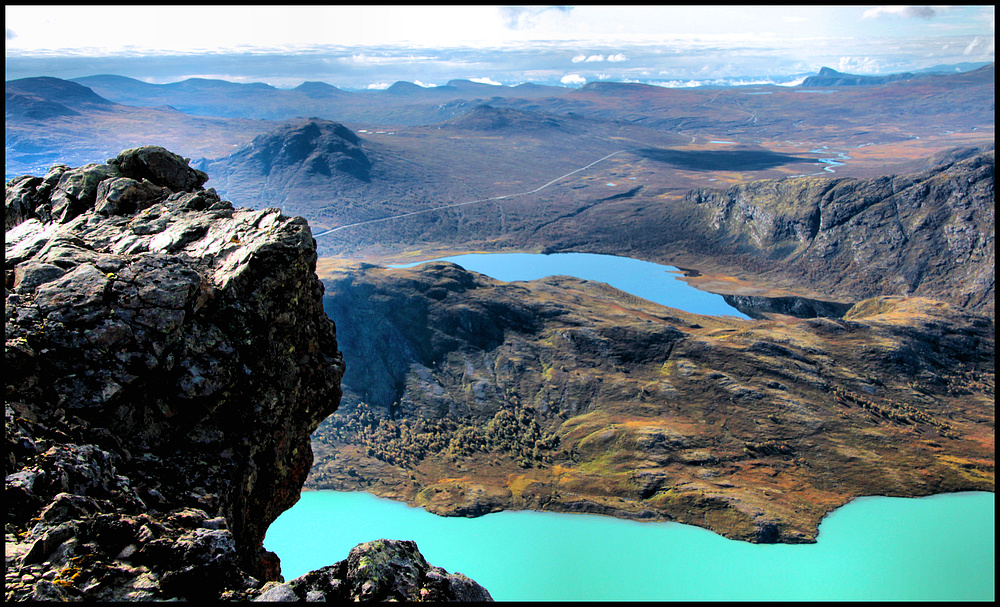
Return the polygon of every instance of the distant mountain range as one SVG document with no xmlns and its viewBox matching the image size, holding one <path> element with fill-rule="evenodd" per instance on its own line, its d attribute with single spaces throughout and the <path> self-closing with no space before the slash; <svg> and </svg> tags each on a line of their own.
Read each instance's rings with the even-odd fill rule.
<svg viewBox="0 0 1000 607">
<path fill-rule="evenodd" d="M 818 128 L 814 142 L 831 137 L 825 130 L 834 127 L 861 145 L 876 139 L 927 136 L 928 127 L 956 132 L 993 123 L 993 65 L 959 73 L 875 77 L 844 74 L 825 68 L 803 87 L 766 86 L 674 89 L 635 83 L 594 82 L 577 89 L 540 85 L 498 86 L 456 79 L 441 87 L 424 87 L 402 81 L 382 91 L 348 92 L 322 82 L 308 82 L 288 91 L 260 83 L 242 84 L 210 79 L 191 79 L 171 84 L 151 84 L 123 76 L 101 75 L 67 81 L 54 78 L 28 78 L 6 82 L 6 176 L 45 169 L 53 162 L 80 163 L 100 161 L 124 148 L 155 141 L 197 159 L 220 159 L 284 121 L 314 116 L 362 129 L 370 125 L 401 127 L 438 124 L 447 129 L 460 125 L 495 128 L 503 121 L 502 112 L 512 110 L 554 117 L 573 115 L 628 123 L 695 137 L 749 141 L 795 139 Z M 796 93 L 818 88 L 836 91 L 834 96 L 808 98 Z M 906 136 L 898 129 L 881 127 L 901 120 L 910 122 Z M 875 94 L 876 88 L 893 85 L 893 95 Z M 915 116 L 935 115 L 934 122 L 914 121 Z M 486 119 L 483 106 L 494 112 Z M 554 124 L 542 118 L 538 126 Z"/>
<path fill-rule="evenodd" d="M 91 89 L 99 95 L 120 103 L 141 107 L 157 107 L 168 106 L 190 114 L 274 120 L 281 120 L 296 116 L 323 115 L 332 103 L 338 106 L 341 119 L 362 122 L 383 122 L 378 119 L 387 108 L 416 102 L 449 100 L 457 98 L 484 100 L 509 97 L 530 98 L 550 97 L 573 92 L 569 88 L 537 85 L 501 86 L 478 83 L 466 80 L 451 80 L 444 86 L 424 87 L 408 82 L 398 82 L 384 90 L 349 92 L 323 82 L 306 82 L 292 89 L 280 89 L 261 83 L 240 84 L 225 81 L 194 78 L 170 84 L 151 84 L 123 76 L 98 75 L 71 80 Z M 436 113 L 417 119 L 432 122 L 448 118 L 451 114 Z"/>
<path fill-rule="evenodd" d="M 532 100 L 562 98 L 574 99 L 577 93 L 599 95 L 641 94 L 641 90 L 665 88 L 649 84 L 610 82 L 594 82 L 575 88 L 525 83 L 517 86 L 493 85 L 464 80 L 451 80 L 444 86 L 426 87 L 400 80 L 384 90 L 346 91 L 324 82 L 306 82 L 292 89 L 279 89 L 263 83 L 238 83 L 198 78 L 165 84 L 151 84 L 127 77 L 111 75 L 96 75 L 71 80 L 89 88 L 98 95 L 118 103 L 140 107 L 170 107 L 185 113 L 209 116 L 275 120 L 318 115 L 345 121 L 403 125 L 439 122 L 463 113 L 450 102 L 459 99 L 471 102 L 496 104 L 501 100 Z M 975 64 L 959 66 L 942 66 L 919 72 L 879 76 L 866 76 L 842 73 L 827 67 L 822 68 L 818 75 L 807 77 L 800 87 L 864 85 L 872 85 L 935 75 L 964 73 L 970 70 L 955 71 Z M 985 69 L 993 70 L 989 65 L 972 70 L 974 77 Z M 337 116 L 328 114 L 333 107 Z"/>
<path fill-rule="evenodd" d="M 828 67 L 823 67 L 817 76 L 810 76 L 801 83 L 801 87 L 848 86 L 870 86 L 881 85 L 899 81 L 947 75 L 953 75 L 961 72 L 931 69 L 921 71 L 917 73 L 900 73 L 881 76 L 875 76 L 857 75 L 840 72 Z M 993 63 L 971 70 L 964 71 L 969 79 L 988 79 L 992 81 L 994 67 Z"/>
<path fill-rule="evenodd" d="M 90 88 L 68 81 L 50 77 L 40 77 L 6 82 L 5 91 L 5 116 L 7 120 L 45 120 L 62 116 L 78 116 L 82 111 L 93 110 L 111 110 L 116 104 L 98 95 Z"/>
<path fill-rule="evenodd" d="M 402 82 L 386 90 L 355 93 L 314 81 L 292 89 L 200 79 L 158 86 L 111 75 L 75 80 L 32 78 L 6 82 L 5 158 L 8 178 L 25 173 L 44 174 L 52 163 L 83 164 L 102 161 L 130 147 L 157 143 L 188 157 L 211 177 L 208 185 L 239 204 L 257 208 L 276 207 L 308 219 L 317 233 L 354 225 L 318 242 L 322 255 L 394 255 L 409 247 L 446 249 L 456 247 L 578 250 L 589 248 L 619 254 L 641 253 L 664 261 L 677 252 L 684 225 L 707 221 L 679 202 L 693 191 L 705 192 L 754 182 L 776 184 L 791 176 L 874 178 L 936 169 L 926 158 L 947 149 L 992 146 L 995 104 L 994 65 L 952 74 L 904 75 L 879 82 L 823 69 L 824 83 L 799 87 L 760 86 L 705 89 L 674 89 L 634 83 L 596 82 L 577 89 L 524 85 L 512 88 L 458 80 L 433 89 Z M 720 203 L 714 225 L 730 225 L 736 242 L 711 239 L 685 244 L 686 254 L 697 251 L 695 262 L 727 254 L 726 267 L 772 273 L 790 253 L 749 228 L 757 221 Z M 934 274 L 915 261 L 911 267 L 925 269 L 899 279 L 899 289 L 915 289 Z M 866 290 L 872 284 L 851 271 L 843 293 Z M 960 299 L 983 306 L 988 298 L 980 284 Z M 798 218 L 785 228 L 809 234 L 809 222 Z M 674 222 L 647 234 L 666 215 Z M 760 201 L 795 199 L 773 193 Z M 804 266 L 790 273 L 799 282 Z M 674 245 L 658 241 L 669 234 Z M 747 258 L 746 243 L 756 243 Z"/>
</svg>

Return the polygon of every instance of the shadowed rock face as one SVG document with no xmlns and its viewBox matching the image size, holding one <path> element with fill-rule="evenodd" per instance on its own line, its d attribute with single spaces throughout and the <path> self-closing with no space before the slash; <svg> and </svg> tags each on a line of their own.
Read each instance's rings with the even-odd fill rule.
<svg viewBox="0 0 1000 607">
<path fill-rule="evenodd" d="M 283 216 L 278 210 L 239 210 L 201 186 L 205 176 L 162 148 L 129 149 L 107 164 L 73 169 L 58 166 L 44 179 L 27 177 L 8 183 L 5 245 L 6 487 L 7 600 L 136 600 L 252 597 L 264 580 L 280 579 L 277 558 L 261 546 L 268 524 L 296 501 L 312 460 L 309 433 L 338 406 L 344 365 L 337 348 L 335 329 L 321 307 L 323 288 L 315 275 L 316 248 L 305 220 Z"/>
<path fill-rule="evenodd" d="M 775 275 L 792 276 L 848 299 L 858 300 L 877 295 L 915 295 L 935 298 L 985 313 L 993 312 L 995 295 L 994 263 L 995 235 L 995 162 L 993 149 L 979 149 L 972 153 L 941 155 L 944 163 L 919 173 L 862 180 L 803 177 L 751 182 L 722 190 L 700 189 L 686 194 L 685 201 L 701 207 L 715 251 L 744 257 L 744 265 L 771 264 Z"/>
<path fill-rule="evenodd" d="M 774 297 L 734 295 L 724 295 L 724 301 L 753 319 L 764 319 L 768 313 L 774 313 L 803 318 L 829 317 L 834 318 L 841 318 L 853 305 L 848 303 L 829 302 L 794 296 Z"/>
</svg>

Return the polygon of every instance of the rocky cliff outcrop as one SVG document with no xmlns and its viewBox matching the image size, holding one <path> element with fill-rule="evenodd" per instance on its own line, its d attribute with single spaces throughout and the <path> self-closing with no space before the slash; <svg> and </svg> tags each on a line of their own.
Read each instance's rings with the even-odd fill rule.
<svg viewBox="0 0 1000 607">
<path fill-rule="evenodd" d="M 856 300 L 879 295 L 920 295 L 991 313 L 995 298 L 995 170 L 994 151 L 981 149 L 974 154 L 952 154 L 955 159 L 918 173 L 863 180 L 804 177 L 750 182 L 723 190 L 701 189 L 690 192 L 684 200 L 702 208 L 708 221 L 707 231 L 717 253 L 744 257 L 743 266 L 771 267 L 774 274 L 792 276 L 804 284 L 816 285 L 834 295 Z"/>
<path fill-rule="evenodd" d="M 344 364 L 337 347 L 335 327 L 322 310 L 323 287 L 315 275 L 316 247 L 305 219 L 283 216 L 278 209 L 240 210 L 202 186 L 207 178 L 181 158 L 159 147 L 129 149 L 106 163 L 76 168 L 56 166 L 43 178 L 21 177 L 6 184 L 5 258 L 6 599 L 11 600 L 131 600 L 253 598 L 266 581 L 280 579 L 278 558 L 261 545 L 268 525 L 296 501 L 312 461 L 309 435 L 338 406 Z"/>
<path fill-rule="evenodd" d="M 840 72 L 828 67 L 822 67 L 817 75 L 807 77 L 799 86 L 806 87 L 839 86 L 876 86 L 899 81 L 912 79 L 919 76 L 911 73 L 900 73 L 881 76 L 864 76 Z"/>
</svg>

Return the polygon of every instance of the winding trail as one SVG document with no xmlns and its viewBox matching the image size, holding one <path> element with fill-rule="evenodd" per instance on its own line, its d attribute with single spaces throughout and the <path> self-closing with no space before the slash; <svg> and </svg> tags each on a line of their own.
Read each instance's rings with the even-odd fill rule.
<svg viewBox="0 0 1000 607">
<path fill-rule="evenodd" d="M 353 227 L 396 219 L 426 213 L 485 202 L 501 200 L 534 194 L 572 175 L 585 170 L 611 157 L 630 150 L 618 150 L 575 170 L 562 175 L 531 191 L 521 192 L 457 203 L 450 204 L 369 220 L 347 224 L 330 229 L 315 235 L 316 238 L 342 230 Z"/>
</svg>

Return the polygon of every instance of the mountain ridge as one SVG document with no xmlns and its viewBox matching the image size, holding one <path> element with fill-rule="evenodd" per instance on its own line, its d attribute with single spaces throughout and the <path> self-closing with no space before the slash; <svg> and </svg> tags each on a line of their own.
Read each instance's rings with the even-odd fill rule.
<svg viewBox="0 0 1000 607">
<path fill-rule="evenodd" d="M 841 318 L 745 320 L 691 314 L 645 301 L 602 284 L 564 276 L 506 284 L 441 261 L 401 270 L 344 262 L 326 277 L 325 308 L 338 325 L 344 355 L 358 362 L 344 376 L 344 407 L 320 426 L 314 436 L 317 459 L 306 485 L 313 489 L 367 491 L 448 516 L 477 516 L 508 509 L 595 513 L 637 520 L 675 521 L 705 527 L 730 538 L 759 543 L 815 542 L 818 523 L 826 513 L 859 495 L 915 495 L 975 488 L 992 491 L 992 439 L 987 431 L 992 419 L 993 327 L 992 319 L 924 298 L 878 297 L 857 303 Z M 967 474 L 944 461 L 966 461 L 976 472 Z"/>
</svg>

